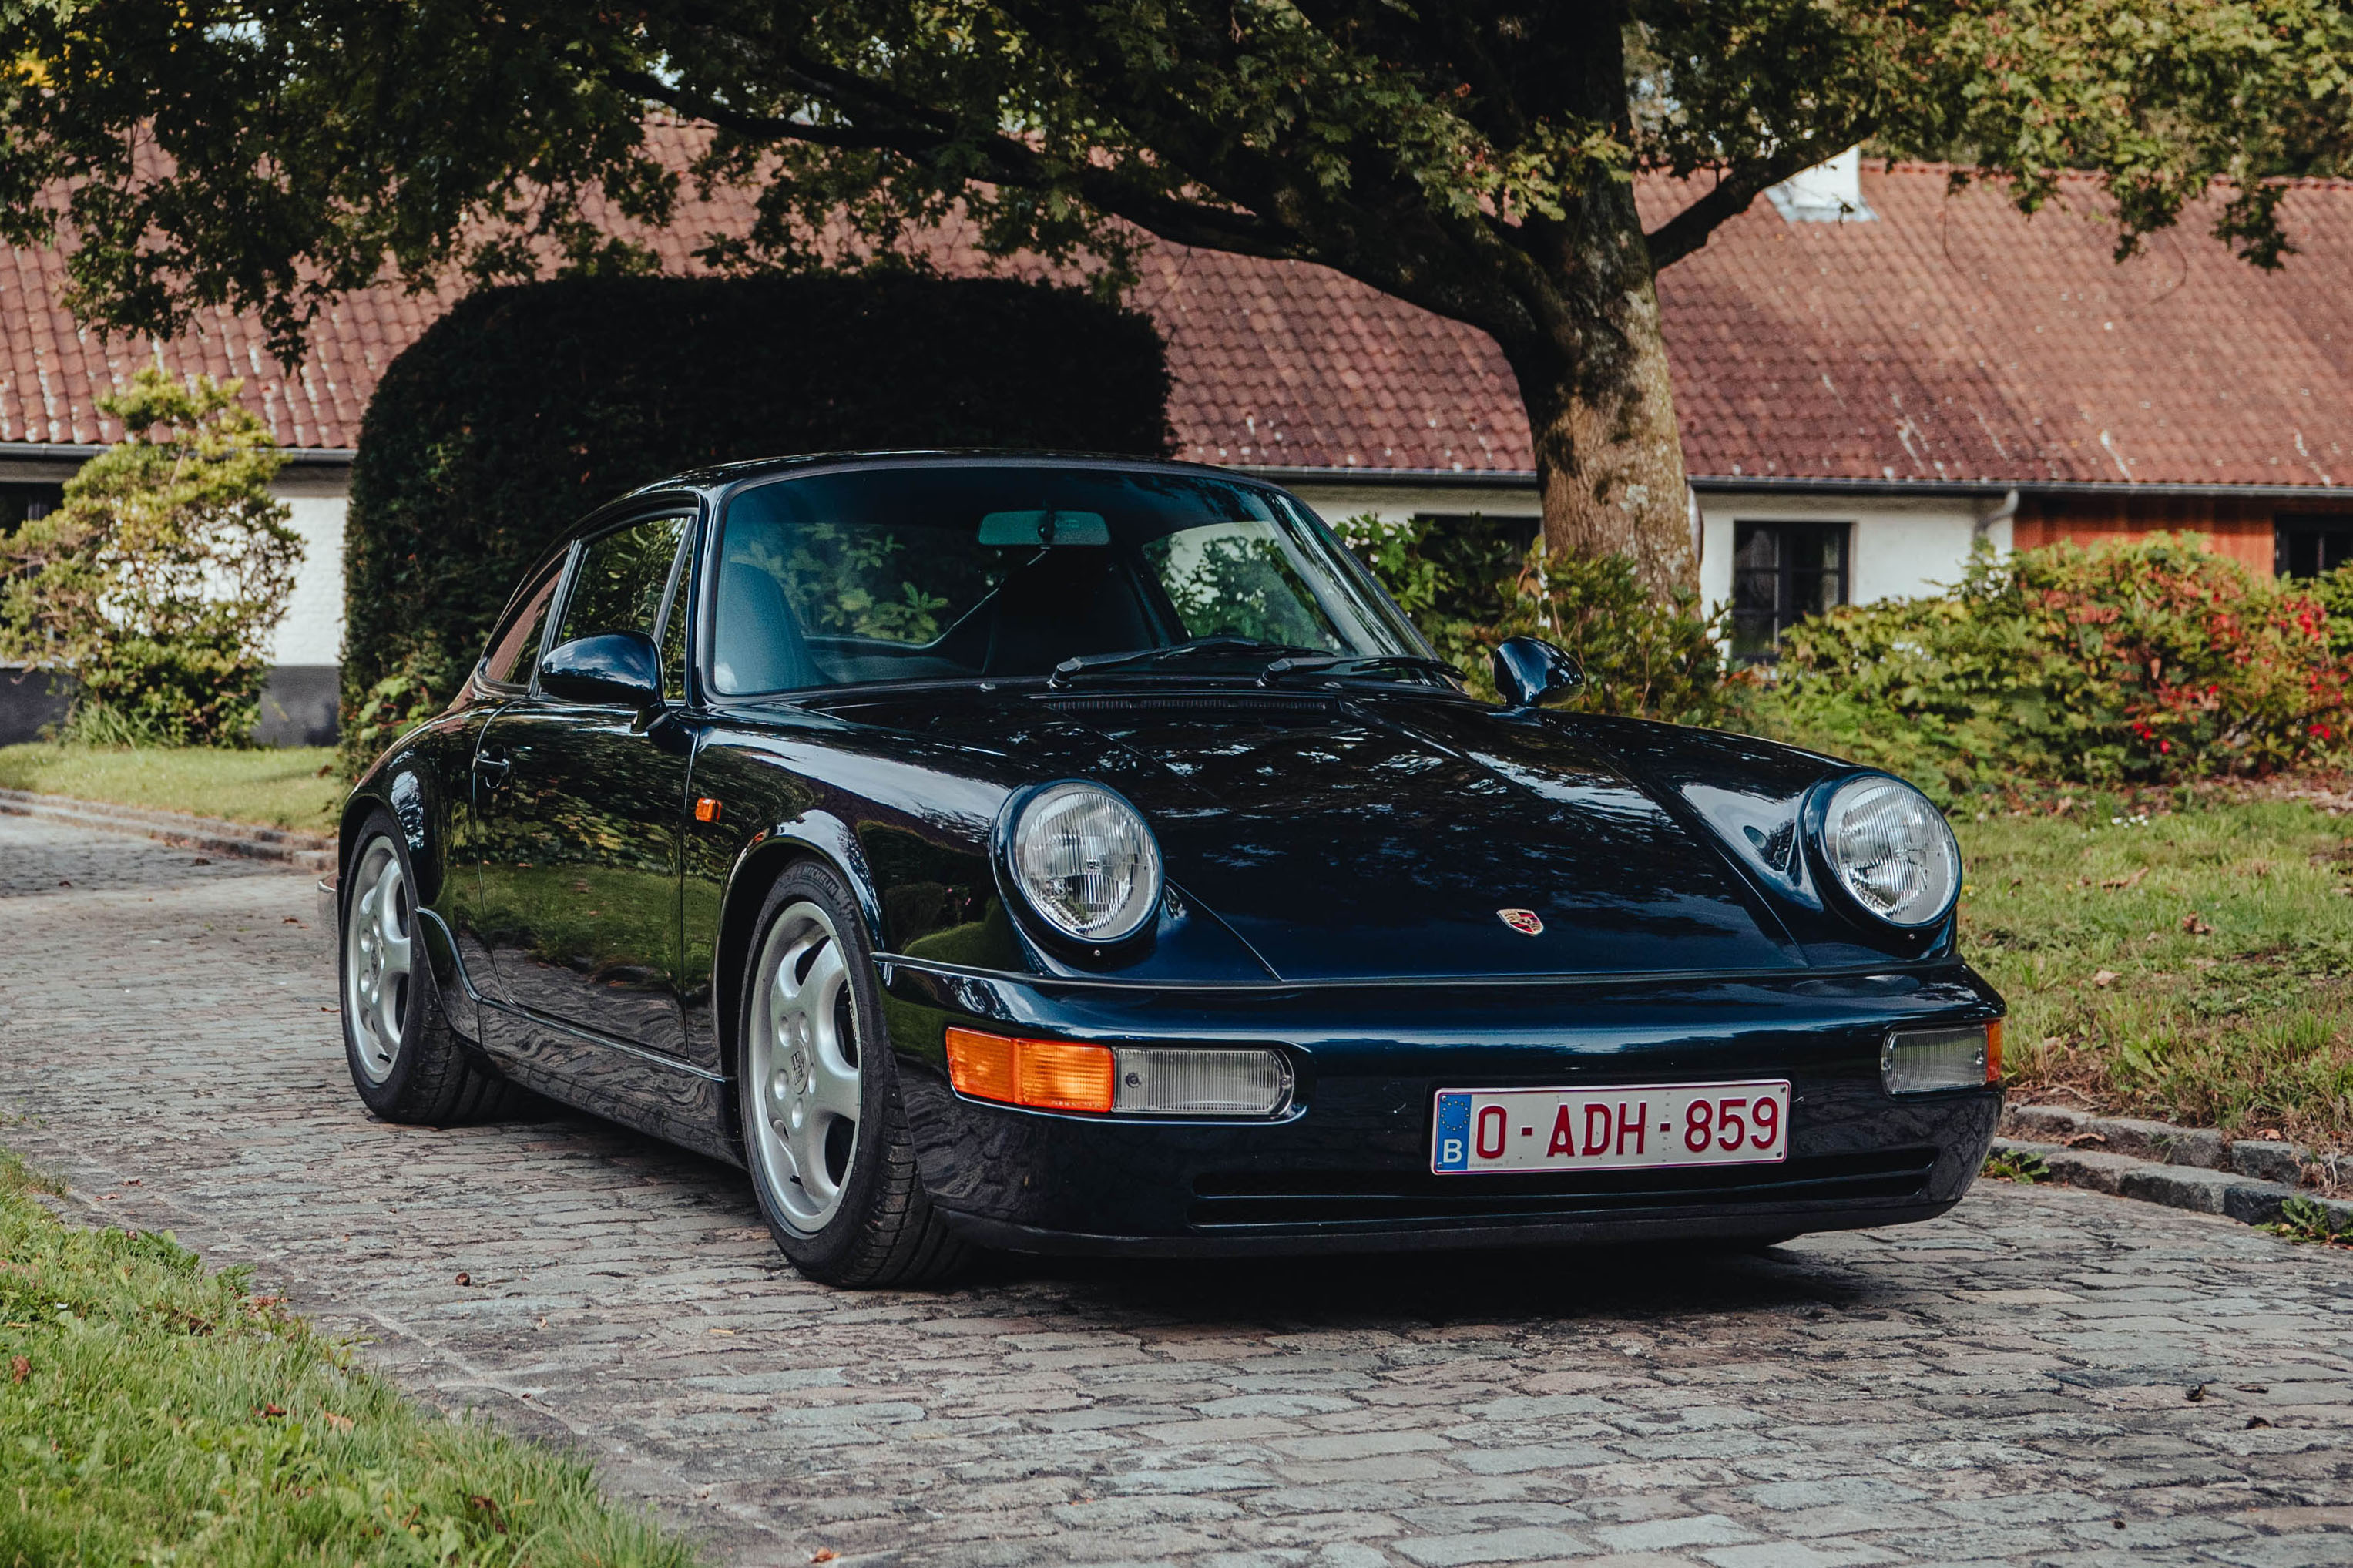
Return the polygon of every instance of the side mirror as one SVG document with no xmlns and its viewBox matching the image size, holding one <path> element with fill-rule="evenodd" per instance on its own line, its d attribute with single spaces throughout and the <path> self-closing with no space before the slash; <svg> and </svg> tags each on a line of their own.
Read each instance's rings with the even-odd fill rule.
<svg viewBox="0 0 2353 1568">
<path fill-rule="evenodd" d="M 659 702 L 659 657 L 653 640 L 640 632 L 617 631 L 576 639 L 551 650 L 539 663 L 540 689 L 562 700 L 642 709 Z"/>
<path fill-rule="evenodd" d="M 1583 687 L 1586 675 L 1576 659 L 1551 643 L 1537 638 L 1523 636 L 1507 639 L 1493 651 L 1491 662 L 1495 684 L 1504 703 L 1511 707 L 1539 707 L 1558 705 Z"/>
</svg>

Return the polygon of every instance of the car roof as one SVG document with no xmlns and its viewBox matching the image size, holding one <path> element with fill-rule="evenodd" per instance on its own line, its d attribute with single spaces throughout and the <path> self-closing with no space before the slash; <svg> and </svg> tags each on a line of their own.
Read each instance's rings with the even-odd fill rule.
<svg viewBox="0 0 2353 1568">
<path fill-rule="evenodd" d="M 945 448 L 843 451 L 749 460 L 691 469 L 637 489 L 611 504 L 619 504 L 648 495 L 687 489 L 708 491 L 731 489 L 774 477 L 843 467 L 940 468 L 1003 466 L 1010 463 L 1056 465 L 1117 471 L 1184 473 L 1262 486 L 1264 482 L 1215 465 L 1134 455 L 1076 450 L 989 448 Z"/>
</svg>

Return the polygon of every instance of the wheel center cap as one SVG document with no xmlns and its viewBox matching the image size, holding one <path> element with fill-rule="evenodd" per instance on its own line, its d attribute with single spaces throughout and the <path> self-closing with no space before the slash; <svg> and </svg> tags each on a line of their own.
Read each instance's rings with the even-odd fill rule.
<svg viewBox="0 0 2353 1568">
<path fill-rule="evenodd" d="M 806 1082 L 807 1065 L 807 1054 L 799 1044 L 796 1043 L 790 1053 L 788 1060 L 793 1081 L 797 1087 Z"/>
</svg>

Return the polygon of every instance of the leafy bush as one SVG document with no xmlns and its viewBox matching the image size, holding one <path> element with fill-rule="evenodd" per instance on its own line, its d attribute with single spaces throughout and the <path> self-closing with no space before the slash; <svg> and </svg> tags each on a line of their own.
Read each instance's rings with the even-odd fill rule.
<svg viewBox="0 0 2353 1568">
<path fill-rule="evenodd" d="M 1149 319 L 1071 291 L 997 280 L 944 281 L 904 276 L 704 279 L 585 277 L 482 291 L 463 301 L 387 367 L 363 424 L 346 534 L 346 642 L 342 672 L 346 765 L 357 763 L 454 694 L 522 570 L 552 536 L 604 501 L 673 472 L 729 461 L 824 450 L 975 446 L 1161 454 L 1169 443 L 1164 348 Z"/>
<path fill-rule="evenodd" d="M 1744 716 L 1806 743 L 1910 773 L 1949 791 L 2000 786 L 2021 778 L 2101 783 L 2259 774 L 2342 760 L 2353 684 L 2353 658 L 2331 645 L 2332 620 L 2322 602 L 2293 584 L 2255 577 L 2187 535 L 2086 550 L 2070 545 L 1973 558 L 1962 582 L 1944 596 L 1841 608 L 1784 632 L 1776 687 L 1744 705 Z"/>
<path fill-rule="evenodd" d="M 1539 541 L 1514 585 L 1509 610 L 1494 630 L 1501 637 L 1535 634 L 1577 656 L 1588 679 L 1576 705 L 1588 711 L 1703 725 L 1715 722 L 1723 709 L 1729 675 L 1724 657 L 1726 611 L 1704 615 L 1696 591 L 1679 590 L 1662 603 L 1640 580 L 1633 559 L 1621 555 L 1589 558 L 1549 556 Z"/>
<path fill-rule="evenodd" d="M 2353 656 L 2353 565 L 2348 565 L 2306 582 L 2303 588 L 2327 613 L 2327 636 L 2331 653 L 2340 658 Z"/>
<path fill-rule="evenodd" d="M 68 737 L 100 744 L 243 744 L 258 720 L 266 639 L 283 615 L 303 546 L 268 486 L 283 461 L 260 420 L 235 400 L 241 383 L 196 377 L 182 385 L 151 366 L 96 403 L 125 429 L 125 439 L 90 460 L 65 487 L 64 505 L 0 542 L 0 567 L 8 576 L 0 598 L 0 660 L 47 666 L 74 681 L 74 699 L 64 727 Z"/>
<path fill-rule="evenodd" d="M 1591 711 L 1704 724 L 1720 711 L 1725 676 L 1721 617 L 1704 617 L 1693 592 L 1661 604 L 1641 585 L 1632 561 L 1623 556 L 1588 559 L 1549 556 L 1540 538 L 1530 544 L 1513 525 L 1474 517 L 1461 524 L 1428 518 L 1390 521 L 1369 514 L 1345 519 L 1335 529 L 1411 616 L 1440 655 L 1462 668 L 1472 694 L 1492 700 L 1495 695 L 1489 656 L 1496 644 L 1515 634 L 1542 636 L 1579 658 L 1588 683 L 1574 705 Z"/>
</svg>

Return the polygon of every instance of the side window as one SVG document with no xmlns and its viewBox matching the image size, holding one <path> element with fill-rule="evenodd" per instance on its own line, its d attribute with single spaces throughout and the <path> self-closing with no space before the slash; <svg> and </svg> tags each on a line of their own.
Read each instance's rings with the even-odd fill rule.
<svg viewBox="0 0 2353 1568">
<path fill-rule="evenodd" d="M 651 519 L 589 541 L 554 640 L 557 646 L 585 637 L 617 631 L 636 631 L 653 636 L 661 603 L 685 529 L 683 517 Z"/>
<path fill-rule="evenodd" d="M 482 662 L 485 675 L 492 681 L 519 685 L 527 684 L 533 675 L 552 598 L 566 557 L 560 556 L 531 586 L 510 618 L 494 633 Z"/>
<path fill-rule="evenodd" d="M 687 630 L 690 603 L 693 591 L 694 540 L 690 531 L 669 604 L 660 641 L 663 696 L 670 701 L 682 704 L 686 697 L 684 674 L 687 657 Z"/>
</svg>

